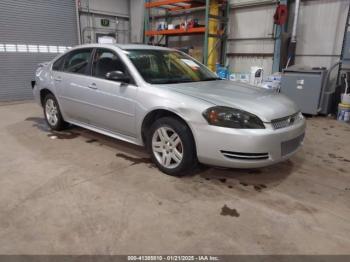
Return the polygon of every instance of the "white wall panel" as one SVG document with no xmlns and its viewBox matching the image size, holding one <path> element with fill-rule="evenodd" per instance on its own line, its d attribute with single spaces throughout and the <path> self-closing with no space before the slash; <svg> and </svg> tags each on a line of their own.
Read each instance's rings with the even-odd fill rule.
<svg viewBox="0 0 350 262">
<path fill-rule="evenodd" d="M 85 10 L 89 9 L 91 12 L 107 14 L 125 16 L 129 16 L 129 0 L 81 0 L 81 7 Z"/>
<path fill-rule="evenodd" d="M 231 9 L 230 13 L 229 32 L 229 37 L 233 38 L 237 38 L 270 37 L 273 31 L 273 22 L 274 6 L 262 6 L 260 7 L 243 8 L 235 9 Z"/>
<path fill-rule="evenodd" d="M 268 75 L 271 74 L 272 68 L 272 64 L 273 62 L 272 57 L 243 57 L 229 57 L 228 61 L 229 61 L 231 71 L 239 73 L 249 73 L 251 69 L 252 66 L 258 66 L 263 68 L 264 70 L 264 75 Z"/>
<path fill-rule="evenodd" d="M 320 0 L 316 1 L 307 1 L 301 3 L 297 35 L 296 63 L 314 66 L 326 66 L 328 67 L 338 59 L 332 56 L 340 55 L 344 31 L 347 12 L 349 5 L 349 0 Z M 302 56 L 300 55 L 316 55 L 314 56 Z"/>
<path fill-rule="evenodd" d="M 111 15 L 93 14 L 84 13 L 80 15 L 80 26 L 82 34 L 82 39 L 83 43 L 93 43 L 97 42 L 96 35 L 109 35 L 115 37 L 117 43 L 129 43 L 130 33 L 129 22 L 128 18 L 112 16 Z M 101 19 L 109 19 L 109 26 L 101 26 Z"/>
<path fill-rule="evenodd" d="M 229 38 L 237 39 L 248 38 L 272 38 L 273 28 L 273 20 L 272 18 L 276 7 L 269 5 L 255 7 L 231 9 L 230 13 L 229 30 Z M 228 41 L 227 53 L 255 53 L 272 54 L 274 50 L 274 40 L 267 39 L 265 40 L 238 40 Z M 228 59 L 231 71 L 238 72 L 250 72 L 251 66 L 260 66 L 264 68 L 265 74 L 270 74 L 272 70 L 272 57 L 233 56 Z M 236 0 L 230 2 L 236 5 L 249 4 L 258 1 L 245 0 Z"/>
<path fill-rule="evenodd" d="M 229 41 L 228 44 L 228 52 L 235 53 L 273 53 L 274 47 L 274 40 L 243 40 L 238 41 Z"/>
<path fill-rule="evenodd" d="M 297 35 L 297 52 L 296 63 L 309 66 L 324 66 L 328 67 L 332 64 L 337 61 L 337 57 L 340 53 L 342 42 L 347 11 L 349 6 L 349 0 L 315 0 L 313 1 L 302 1 L 300 11 Z M 267 5 L 258 7 L 232 8 L 230 16 L 230 38 L 270 37 L 273 29 L 273 23 L 272 19 L 275 9 L 275 5 Z M 273 52 L 275 42 L 267 40 L 257 40 L 255 41 L 231 41 L 228 45 L 228 52 L 237 53 L 269 53 Z M 232 57 L 229 59 L 232 70 L 241 72 L 250 68 L 249 63 L 253 66 L 258 60 L 254 58 L 245 57 L 245 58 Z M 231 0 L 231 3 L 237 6 L 250 5 L 258 1 L 252 0 Z M 265 72 L 271 71 L 270 64 L 272 67 L 272 58 L 261 58 Z M 289 10 L 289 31 L 293 22 L 294 6 L 292 3 Z"/>
<path fill-rule="evenodd" d="M 129 0 L 81 0 L 80 11 L 81 11 L 80 18 L 80 24 L 82 40 L 83 43 L 93 43 L 97 42 L 97 35 L 110 35 L 116 38 L 117 43 L 130 43 L 129 6 Z M 101 26 L 101 19 L 107 19 L 111 22 L 109 26 Z"/>
</svg>

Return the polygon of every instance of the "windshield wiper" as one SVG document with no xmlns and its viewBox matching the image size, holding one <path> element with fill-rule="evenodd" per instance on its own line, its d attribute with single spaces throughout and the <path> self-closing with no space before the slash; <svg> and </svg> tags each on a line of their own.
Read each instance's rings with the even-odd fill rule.
<svg viewBox="0 0 350 262">
<path fill-rule="evenodd" d="M 208 78 L 201 80 L 204 81 L 210 81 L 223 80 L 221 78 L 217 77 L 211 77 L 213 78 Z"/>
<path fill-rule="evenodd" d="M 169 80 L 164 83 L 167 84 L 171 84 L 174 83 L 172 84 L 180 83 L 178 84 L 182 83 L 191 82 L 196 82 L 193 80 L 189 80 L 191 79 L 186 80 L 182 79 L 175 79 L 173 80 Z"/>
</svg>

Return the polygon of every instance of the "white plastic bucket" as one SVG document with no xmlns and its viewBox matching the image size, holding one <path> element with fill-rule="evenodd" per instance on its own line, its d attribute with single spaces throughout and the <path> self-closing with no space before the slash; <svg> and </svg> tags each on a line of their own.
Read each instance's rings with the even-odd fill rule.
<svg viewBox="0 0 350 262">
<path fill-rule="evenodd" d="M 350 105 L 350 94 L 347 94 L 345 93 L 341 95 L 341 102 L 342 104 L 346 104 Z"/>
<path fill-rule="evenodd" d="M 338 111 L 337 120 L 343 122 L 350 124 L 350 104 L 344 104 L 340 103 L 338 106 Z"/>
</svg>

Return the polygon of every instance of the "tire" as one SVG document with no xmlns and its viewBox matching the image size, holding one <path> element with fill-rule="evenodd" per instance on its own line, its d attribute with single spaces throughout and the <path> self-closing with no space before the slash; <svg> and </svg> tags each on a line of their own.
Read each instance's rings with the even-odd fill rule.
<svg viewBox="0 0 350 262">
<path fill-rule="evenodd" d="M 43 107 L 45 120 L 51 129 L 56 131 L 60 131 L 64 129 L 69 125 L 65 122 L 60 111 L 60 109 L 57 101 L 53 94 L 47 94 L 44 99 Z"/>
<path fill-rule="evenodd" d="M 198 165 L 194 140 L 190 129 L 184 122 L 173 117 L 164 117 L 155 121 L 148 132 L 147 141 L 147 148 L 151 155 L 153 161 L 163 173 L 173 176 L 183 176 L 192 173 Z"/>
</svg>

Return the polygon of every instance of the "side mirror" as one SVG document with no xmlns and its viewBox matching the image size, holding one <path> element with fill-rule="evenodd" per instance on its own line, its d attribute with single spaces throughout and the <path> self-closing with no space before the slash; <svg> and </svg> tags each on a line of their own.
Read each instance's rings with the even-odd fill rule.
<svg viewBox="0 0 350 262">
<path fill-rule="evenodd" d="M 119 82 L 125 83 L 129 83 L 130 81 L 130 77 L 126 75 L 126 74 L 121 71 L 110 71 L 112 72 L 108 72 L 105 77 L 106 77 L 106 79 Z"/>
</svg>

